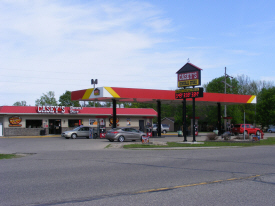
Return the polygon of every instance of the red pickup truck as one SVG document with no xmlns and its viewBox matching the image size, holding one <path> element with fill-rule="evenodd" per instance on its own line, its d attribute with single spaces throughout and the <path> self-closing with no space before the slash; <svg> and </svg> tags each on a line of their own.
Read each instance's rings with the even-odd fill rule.
<svg viewBox="0 0 275 206">
<path fill-rule="evenodd" d="M 243 134 L 244 132 L 244 125 L 245 127 L 245 135 L 255 134 L 255 135 L 259 136 L 261 134 L 261 130 L 259 128 L 255 128 L 253 125 L 249 124 L 236 124 L 232 129 L 232 133 L 236 134 L 234 135 Z"/>
</svg>

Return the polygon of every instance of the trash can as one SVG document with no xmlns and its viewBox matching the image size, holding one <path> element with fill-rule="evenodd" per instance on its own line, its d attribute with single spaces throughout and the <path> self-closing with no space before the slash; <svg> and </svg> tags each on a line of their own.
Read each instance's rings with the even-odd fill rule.
<svg viewBox="0 0 275 206">
<path fill-rule="evenodd" d="M 45 131 L 46 133 L 45 129 L 41 130 L 40 131 L 40 135 L 45 135 Z"/>
<path fill-rule="evenodd" d="M 157 136 L 157 131 L 152 131 L 152 136 L 155 137 Z"/>
</svg>

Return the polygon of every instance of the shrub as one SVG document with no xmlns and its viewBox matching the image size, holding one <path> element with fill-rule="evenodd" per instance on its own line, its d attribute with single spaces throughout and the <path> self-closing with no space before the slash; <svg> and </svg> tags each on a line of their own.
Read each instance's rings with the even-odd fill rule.
<svg viewBox="0 0 275 206">
<path fill-rule="evenodd" d="M 217 140 L 218 136 L 217 137 L 216 133 L 211 133 L 207 134 L 207 139 L 205 140 Z"/>
<path fill-rule="evenodd" d="M 244 139 L 244 135 L 242 134 L 240 134 L 236 136 L 235 139 L 241 139 L 239 140 Z M 245 135 L 245 139 L 250 139 L 250 136 L 249 135 Z"/>
</svg>

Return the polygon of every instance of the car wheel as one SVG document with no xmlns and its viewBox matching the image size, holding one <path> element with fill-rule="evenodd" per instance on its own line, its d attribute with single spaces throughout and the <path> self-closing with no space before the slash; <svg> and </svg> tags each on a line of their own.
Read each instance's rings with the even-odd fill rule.
<svg viewBox="0 0 275 206">
<path fill-rule="evenodd" d="M 167 133 L 166 130 L 163 130 L 163 134 L 166 134 Z"/>
<path fill-rule="evenodd" d="M 272 131 L 270 130 L 267 132 L 272 133 Z"/>
<path fill-rule="evenodd" d="M 257 136 L 260 136 L 260 132 L 258 130 L 256 133 Z"/>
<path fill-rule="evenodd" d="M 107 139 L 111 142 L 114 142 L 114 140 L 112 139 Z"/>
<path fill-rule="evenodd" d="M 85 138 L 89 139 L 89 135 L 88 137 Z"/>
<path fill-rule="evenodd" d="M 120 136 L 118 139 L 119 142 L 123 142 L 125 140 L 124 136 Z"/>
<path fill-rule="evenodd" d="M 71 136 L 72 139 L 76 139 L 77 136 L 74 132 Z"/>
<path fill-rule="evenodd" d="M 245 136 L 249 135 L 248 134 L 247 131 L 244 132 Z"/>
</svg>

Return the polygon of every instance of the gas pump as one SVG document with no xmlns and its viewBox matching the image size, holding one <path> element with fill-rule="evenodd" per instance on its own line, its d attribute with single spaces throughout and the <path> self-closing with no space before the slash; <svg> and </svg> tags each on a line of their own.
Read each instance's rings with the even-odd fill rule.
<svg viewBox="0 0 275 206">
<path fill-rule="evenodd" d="M 100 136 L 100 138 L 105 138 L 106 136 L 106 128 L 105 127 L 101 127 L 99 130 Z"/>
<path fill-rule="evenodd" d="M 198 126 L 196 124 L 195 129 L 195 136 L 198 136 Z"/>
<path fill-rule="evenodd" d="M 148 127 L 146 128 L 147 134 L 148 137 L 152 137 L 152 127 Z"/>
<path fill-rule="evenodd" d="M 100 119 L 99 123 L 100 121 L 99 130 L 99 137 L 101 138 L 105 138 L 106 136 L 106 128 L 104 119 Z"/>
<path fill-rule="evenodd" d="M 194 128 L 195 132 L 195 136 L 198 136 L 198 123 L 199 117 L 195 117 L 195 127 Z M 193 119 L 190 118 L 191 122 L 191 131 L 190 131 L 192 135 L 193 133 Z"/>
</svg>

